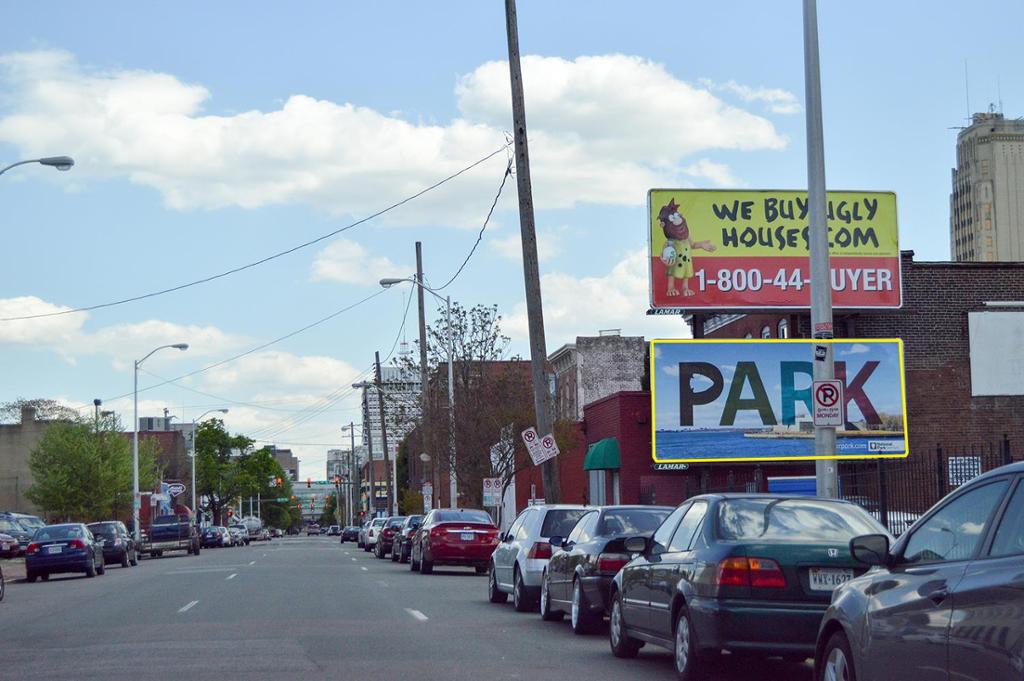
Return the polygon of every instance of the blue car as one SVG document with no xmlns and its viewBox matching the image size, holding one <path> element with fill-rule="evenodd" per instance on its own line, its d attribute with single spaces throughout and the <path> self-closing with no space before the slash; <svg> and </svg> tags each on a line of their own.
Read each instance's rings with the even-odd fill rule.
<svg viewBox="0 0 1024 681">
<path fill-rule="evenodd" d="M 83 572 L 88 577 L 93 577 L 97 574 L 104 574 L 103 540 L 95 537 L 84 523 L 69 523 L 46 526 L 37 530 L 26 550 L 25 562 L 26 568 L 26 581 L 34 583 L 38 577 L 46 581 L 51 573 Z"/>
</svg>

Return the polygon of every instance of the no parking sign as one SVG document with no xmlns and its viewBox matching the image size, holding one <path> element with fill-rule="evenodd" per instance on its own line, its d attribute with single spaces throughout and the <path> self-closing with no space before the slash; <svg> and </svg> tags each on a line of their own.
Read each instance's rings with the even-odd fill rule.
<svg viewBox="0 0 1024 681">
<path fill-rule="evenodd" d="M 845 422 L 843 391 L 843 381 L 836 379 L 826 380 L 813 381 L 812 387 L 813 403 L 813 422 L 815 426 L 834 427 L 843 427 Z"/>
</svg>

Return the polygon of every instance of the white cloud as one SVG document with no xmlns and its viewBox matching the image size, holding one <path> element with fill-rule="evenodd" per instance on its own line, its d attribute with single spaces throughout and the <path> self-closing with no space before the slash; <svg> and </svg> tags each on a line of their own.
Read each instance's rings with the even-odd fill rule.
<svg viewBox="0 0 1024 681">
<path fill-rule="evenodd" d="M 711 90 L 729 92 L 738 96 L 745 102 L 763 102 L 772 113 L 781 114 L 797 114 L 802 110 L 798 99 L 793 93 L 779 88 L 753 87 L 737 83 L 733 80 L 720 84 L 716 84 L 707 79 L 701 79 L 700 83 Z"/>
<path fill-rule="evenodd" d="M 562 251 L 563 235 L 568 229 L 564 226 L 554 230 L 537 231 L 537 248 L 539 261 L 545 261 L 560 255 Z M 521 232 L 517 231 L 506 236 L 493 239 L 491 243 L 492 249 L 505 259 L 517 262 L 522 262 L 522 251 Z"/>
<path fill-rule="evenodd" d="M 385 256 L 373 256 L 358 242 L 340 238 L 316 254 L 312 266 L 312 279 L 371 285 L 376 286 L 381 278 L 410 276 L 409 268 L 398 265 Z"/>
<path fill-rule="evenodd" d="M 204 111 L 213 95 L 201 84 L 187 83 L 170 74 L 139 70 L 88 68 L 66 51 L 36 51 L 0 55 L 0 83 L 5 89 L 5 113 L 0 119 L 0 141 L 16 146 L 23 155 L 49 154 L 56 148 L 77 158 L 76 178 L 119 176 L 159 191 L 170 208 L 186 209 L 306 203 L 340 214 L 365 215 L 398 198 L 415 192 L 502 145 L 510 122 L 507 63 L 489 61 L 458 80 L 455 92 L 461 116 L 441 125 L 408 122 L 396 114 L 294 94 L 276 109 L 220 114 Z M 535 56 L 523 57 L 524 82 L 530 117 L 535 205 L 540 209 L 565 208 L 584 203 L 640 205 L 648 187 L 681 183 L 693 174 L 686 157 L 715 150 L 779 150 L 788 142 L 767 119 L 723 102 L 708 89 L 681 81 L 661 65 L 637 57 L 613 54 L 566 59 Z M 410 224 L 478 225 L 494 191 L 502 157 L 386 216 L 389 221 Z M 699 174 L 721 182 L 724 170 L 698 163 Z"/>
<path fill-rule="evenodd" d="M 279 351 L 266 351 L 252 354 L 230 363 L 203 373 L 201 381 L 203 388 L 215 392 L 228 392 L 243 386 L 249 392 L 261 390 L 265 392 L 271 389 L 282 390 L 309 390 L 321 394 L 334 389 L 349 386 L 361 372 L 345 362 L 327 356 L 301 356 Z"/>
<path fill-rule="evenodd" d="M 674 364 L 663 367 L 663 372 L 669 376 L 678 377 L 679 375 L 679 368 L 678 364 Z"/>
<path fill-rule="evenodd" d="M 684 172 L 697 178 L 701 178 L 711 180 L 717 187 L 740 187 L 745 186 L 743 182 L 733 175 L 730 169 L 727 165 L 715 162 L 702 158 L 684 168 Z"/>
<path fill-rule="evenodd" d="M 867 345 L 859 343 L 855 343 L 845 350 L 840 353 L 842 356 L 846 356 L 858 354 L 862 354 L 870 352 L 870 349 Z"/>
<path fill-rule="evenodd" d="M 576 335 L 596 335 L 600 329 L 619 328 L 623 335 L 642 335 L 648 338 L 690 338 L 689 328 L 680 317 L 646 315 L 648 296 L 648 257 L 645 249 L 630 252 L 604 276 L 579 277 L 559 272 L 542 275 L 541 282 L 547 345 L 552 348 L 575 340 Z M 525 303 L 519 303 L 508 318 L 504 328 L 513 338 L 522 339 L 529 337 Z"/>
</svg>

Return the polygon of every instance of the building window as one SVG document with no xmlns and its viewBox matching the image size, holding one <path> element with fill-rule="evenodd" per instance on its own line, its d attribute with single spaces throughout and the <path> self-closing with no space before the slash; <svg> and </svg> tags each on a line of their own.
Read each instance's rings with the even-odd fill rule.
<svg viewBox="0 0 1024 681">
<path fill-rule="evenodd" d="M 771 339 L 771 330 L 770 326 L 766 325 L 762 329 L 760 334 L 762 339 Z"/>
<path fill-rule="evenodd" d="M 778 323 L 778 338 L 783 339 L 789 338 L 789 325 L 787 319 L 781 319 Z"/>
</svg>

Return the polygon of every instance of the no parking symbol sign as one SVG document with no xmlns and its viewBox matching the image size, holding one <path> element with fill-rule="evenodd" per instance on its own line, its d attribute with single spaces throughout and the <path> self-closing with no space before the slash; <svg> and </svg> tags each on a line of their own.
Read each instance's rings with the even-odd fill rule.
<svg viewBox="0 0 1024 681">
<path fill-rule="evenodd" d="M 812 388 L 813 410 L 813 422 L 814 426 L 835 427 L 842 427 L 845 423 L 845 402 L 843 394 L 843 381 L 836 379 L 813 381 Z"/>
</svg>

